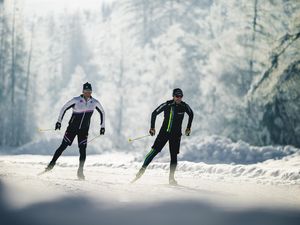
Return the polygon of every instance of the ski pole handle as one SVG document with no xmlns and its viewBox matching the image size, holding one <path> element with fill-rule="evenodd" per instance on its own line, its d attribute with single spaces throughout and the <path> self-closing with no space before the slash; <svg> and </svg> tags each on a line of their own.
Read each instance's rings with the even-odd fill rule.
<svg viewBox="0 0 300 225">
<path fill-rule="evenodd" d="M 134 139 L 129 138 L 128 141 L 130 142 L 141 139 L 145 138 L 152 135 L 149 134 L 144 136 L 133 138 Z"/>
</svg>

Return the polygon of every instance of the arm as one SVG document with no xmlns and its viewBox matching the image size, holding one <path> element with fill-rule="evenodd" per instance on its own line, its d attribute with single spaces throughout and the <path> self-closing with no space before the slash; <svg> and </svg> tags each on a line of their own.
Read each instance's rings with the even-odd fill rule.
<svg viewBox="0 0 300 225">
<path fill-rule="evenodd" d="M 103 108 L 99 101 L 97 101 L 96 106 L 96 110 L 99 112 L 100 116 L 100 126 L 101 128 L 105 128 L 105 113 Z"/>
<path fill-rule="evenodd" d="M 187 127 L 187 129 L 191 129 L 191 127 L 194 115 L 192 110 L 188 104 L 186 104 L 186 113 L 187 113 L 189 117 Z"/>
<path fill-rule="evenodd" d="M 165 110 L 167 106 L 167 103 L 164 103 L 162 104 L 153 111 L 151 115 L 151 129 L 155 129 L 155 126 L 156 116 Z"/>
<path fill-rule="evenodd" d="M 65 114 L 66 111 L 71 108 L 74 107 L 74 106 L 76 102 L 74 97 L 73 99 L 72 99 L 65 104 L 62 108 L 59 115 L 58 119 L 58 123 L 61 123 Z"/>
</svg>

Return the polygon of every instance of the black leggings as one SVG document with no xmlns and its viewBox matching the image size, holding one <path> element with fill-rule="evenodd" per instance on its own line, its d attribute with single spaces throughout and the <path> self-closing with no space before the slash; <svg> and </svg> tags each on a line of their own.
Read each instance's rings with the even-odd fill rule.
<svg viewBox="0 0 300 225">
<path fill-rule="evenodd" d="M 68 144 L 67 143 L 63 141 L 57 150 L 56 150 L 54 155 L 50 163 L 53 164 L 55 164 L 57 160 L 61 155 L 64 150 L 68 147 Z"/>
<path fill-rule="evenodd" d="M 64 150 L 68 147 L 68 146 L 69 145 L 64 142 L 62 142 L 62 143 L 56 151 L 51 161 L 51 164 L 55 164 L 57 160 L 61 155 Z M 83 167 L 86 159 L 86 145 L 84 146 L 80 146 L 79 149 L 80 157 L 79 159 L 80 163 L 80 167 Z"/>
<path fill-rule="evenodd" d="M 172 166 L 177 165 L 177 156 L 179 152 L 181 136 L 172 136 L 169 134 L 159 133 L 159 134 L 156 139 L 153 146 L 152 146 L 151 150 L 146 156 L 142 167 L 146 168 L 151 162 L 155 156 L 159 153 L 168 141 L 169 141 L 169 146 L 171 159 L 170 164 Z"/>
<path fill-rule="evenodd" d="M 80 156 L 79 161 L 80 161 L 79 166 L 79 167 L 83 167 L 86 159 L 86 153 L 87 141 L 88 133 L 87 131 L 75 132 L 71 132 L 67 130 L 65 133 L 63 140 L 61 144 L 57 150 L 56 150 L 54 155 L 50 163 L 54 165 L 65 149 L 70 145 L 71 145 L 76 135 L 77 135 L 78 139 L 78 144 Z"/>
<path fill-rule="evenodd" d="M 80 162 L 79 167 L 83 167 L 86 159 L 86 145 L 84 146 L 80 146 L 79 149 L 80 156 L 79 160 Z"/>
</svg>

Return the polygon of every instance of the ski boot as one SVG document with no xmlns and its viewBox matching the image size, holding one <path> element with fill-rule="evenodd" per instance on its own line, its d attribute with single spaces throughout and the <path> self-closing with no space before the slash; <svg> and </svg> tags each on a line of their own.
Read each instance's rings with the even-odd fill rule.
<svg viewBox="0 0 300 225">
<path fill-rule="evenodd" d="M 176 186 L 178 185 L 177 181 L 173 178 L 170 178 L 169 181 L 169 185 Z"/>
<path fill-rule="evenodd" d="M 136 177 L 130 182 L 133 183 L 142 177 L 142 176 L 145 172 L 146 168 L 142 167 L 141 168 L 136 175 Z"/>
<path fill-rule="evenodd" d="M 46 167 L 44 171 L 41 172 L 37 175 L 41 175 L 50 171 L 54 168 L 55 164 L 56 163 L 50 162 L 47 167 Z"/>
<path fill-rule="evenodd" d="M 83 168 L 78 168 L 77 175 L 78 179 L 81 180 L 85 180 L 85 177 L 83 173 Z"/>
<path fill-rule="evenodd" d="M 50 162 L 46 168 L 45 167 L 45 172 L 49 172 L 50 171 L 54 168 L 55 164 L 55 163 Z"/>
<path fill-rule="evenodd" d="M 171 164 L 170 166 L 169 181 L 169 185 L 175 186 L 179 185 L 178 184 L 174 177 L 175 172 L 177 165 L 178 164 Z"/>
</svg>

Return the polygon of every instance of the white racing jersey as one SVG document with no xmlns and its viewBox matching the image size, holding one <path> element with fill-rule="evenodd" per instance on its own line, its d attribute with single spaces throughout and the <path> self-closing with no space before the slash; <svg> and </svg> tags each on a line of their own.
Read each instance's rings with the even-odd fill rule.
<svg viewBox="0 0 300 225">
<path fill-rule="evenodd" d="M 89 129 L 90 121 L 92 114 L 95 109 L 99 112 L 100 116 L 100 126 L 101 128 L 105 128 L 105 114 L 102 106 L 99 101 L 92 97 L 91 97 L 86 101 L 82 94 L 81 96 L 75 97 L 66 103 L 62 108 L 59 115 L 58 120 L 61 124 L 66 111 L 71 108 L 73 109 L 73 112 L 69 122 L 68 130 L 87 130 Z"/>
</svg>

